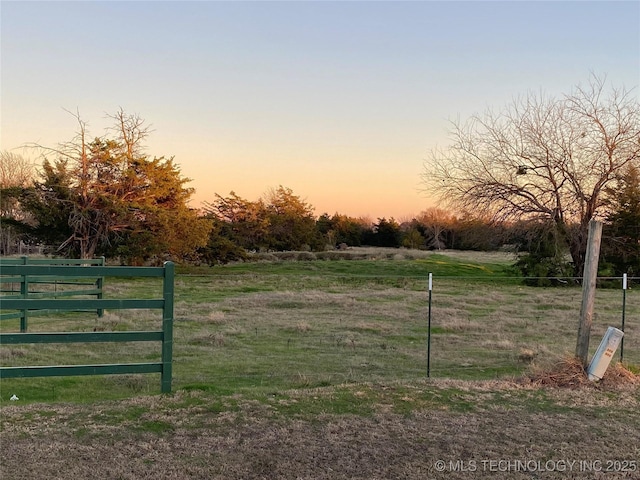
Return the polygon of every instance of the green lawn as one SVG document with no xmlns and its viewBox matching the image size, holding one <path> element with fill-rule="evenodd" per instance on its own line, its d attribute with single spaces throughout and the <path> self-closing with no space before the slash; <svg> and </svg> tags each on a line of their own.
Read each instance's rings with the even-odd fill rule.
<svg viewBox="0 0 640 480">
<path fill-rule="evenodd" d="M 433 273 L 431 354 L 430 373 L 435 378 L 483 379 L 510 378 L 530 372 L 530 362 L 521 358 L 529 351 L 536 365 L 571 354 L 575 341 L 581 294 L 580 287 L 550 288 L 525 287 L 513 272 L 509 258 L 492 257 L 485 262 L 438 253 L 413 257 L 391 252 L 376 259 L 257 262 L 211 267 L 179 267 L 175 283 L 174 390 L 253 394 L 368 382 L 411 381 L 425 379 L 427 372 L 428 273 Z M 15 393 L 25 402 L 46 401 L 90 402 L 159 392 L 158 374 L 93 377 L 2 379 L 0 401 L 5 405 Z M 159 361 L 160 351 L 158 344 L 121 344 L 0 346 L 0 362 L 5 366 Z M 99 318 L 95 315 L 66 313 L 55 317 L 32 317 L 29 331 L 153 330 L 161 328 L 158 311 L 112 311 Z M 593 329 L 592 352 L 608 325 L 620 325 L 621 291 L 610 289 L 597 291 L 597 317 Z M 108 279 L 105 298 L 152 298 L 160 295 L 161 283 L 154 279 Z M 624 355 L 631 365 L 640 365 L 638 313 L 640 309 L 638 293 L 629 290 L 627 301 L 627 336 Z M 17 331 L 18 321 L 4 321 L 2 331 Z"/>
</svg>

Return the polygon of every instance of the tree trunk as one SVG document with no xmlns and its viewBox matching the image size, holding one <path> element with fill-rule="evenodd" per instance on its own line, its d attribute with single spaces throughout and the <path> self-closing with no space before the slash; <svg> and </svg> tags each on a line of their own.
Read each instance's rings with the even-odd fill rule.
<svg viewBox="0 0 640 480">
<path fill-rule="evenodd" d="M 573 264 L 573 275 L 577 277 L 583 273 L 585 267 L 586 251 L 587 251 L 586 230 L 583 232 L 582 226 L 580 228 L 580 232 L 575 236 L 569 240 L 569 248 L 570 254 Z"/>
<path fill-rule="evenodd" d="M 569 253 L 573 264 L 573 277 L 580 277 L 583 273 L 587 249 L 587 242 L 590 222 L 582 222 L 576 227 L 577 231 L 571 232 L 571 227 L 566 225 L 562 219 L 556 219 L 556 225 L 562 238 L 564 238 L 569 249 Z"/>
</svg>

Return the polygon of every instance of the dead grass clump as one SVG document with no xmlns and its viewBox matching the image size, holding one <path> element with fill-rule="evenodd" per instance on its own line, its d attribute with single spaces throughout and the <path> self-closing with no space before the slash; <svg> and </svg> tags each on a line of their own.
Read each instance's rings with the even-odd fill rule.
<svg viewBox="0 0 640 480">
<path fill-rule="evenodd" d="M 533 351 L 535 350 L 525 348 L 521 348 L 519 353 L 518 356 L 518 360 L 523 363 L 532 363 L 535 359 L 538 354 L 538 352 Z"/>
<path fill-rule="evenodd" d="M 614 387 L 634 385 L 640 385 L 640 375 L 636 375 L 622 364 L 617 361 L 614 365 L 610 365 L 601 381 L 603 385 Z"/>
<path fill-rule="evenodd" d="M 205 318 L 205 322 L 204 323 L 217 325 L 224 324 L 226 320 L 224 312 L 217 311 L 213 311 L 208 314 Z"/>
<path fill-rule="evenodd" d="M 311 327 L 309 323 L 305 321 L 300 321 L 296 326 L 296 331 L 299 333 L 305 333 L 310 331 Z"/>
<path fill-rule="evenodd" d="M 586 373 L 580 360 L 574 357 L 564 357 L 550 366 L 543 366 L 535 368 L 528 379 L 533 383 L 540 386 L 547 386 L 569 388 L 585 388 L 592 387 L 596 384 L 588 379 Z"/>
<path fill-rule="evenodd" d="M 533 372 L 527 379 L 536 386 L 547 386 L 564 388 L 579 389 L 586 388 L 617 389 L 621 387 L 629 386 L 640 385 L 640 376 L 636 375 L 618 363 L 609 366 L 602 380 L 598 381 L 590 381 L 581 362 L 578 358 L 568 356 L 556 362 L 550 366 L 546 366 L 536 367 Z"/>
</svg>

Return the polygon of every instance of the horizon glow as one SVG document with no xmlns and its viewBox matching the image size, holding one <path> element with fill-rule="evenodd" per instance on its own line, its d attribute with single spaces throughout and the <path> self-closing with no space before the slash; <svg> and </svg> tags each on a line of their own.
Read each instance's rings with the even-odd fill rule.
<svg viewBox="0 0 640 480">
<path fill-rule="evenodd" d="M 149 156 L 174 157 L 184 176 L 193 179 L 194 206 L 232 191 L 249 200 L 257 200 L 268 190 L 282 184 L 316 208 L 316 215 L 337 213 L 358 217 L 406 219 L 435 204 L 420 188 L 420 171 L 431 149 L 447 145 L 448 120 L 503 106 L 528 91 L 541 91 L 556 96 L 569 92 L 577 84 L 587 82 L 591 73 L 606 74 L 611 85 L 632 88 L 640 84 L 640 2 L 108 2 L 29 2 L 3 1 L 0 5 L 0 129 L 0 149 L 13 150 L 33 141 L 50 147 L 73 139 L 78 125 L 66 110 L 78 111 L 93 135 L 101 136 L 109 123 L 104 117 L 120 109 L 142 116 L 154 130 L 146 142 Z"/>
</svg>

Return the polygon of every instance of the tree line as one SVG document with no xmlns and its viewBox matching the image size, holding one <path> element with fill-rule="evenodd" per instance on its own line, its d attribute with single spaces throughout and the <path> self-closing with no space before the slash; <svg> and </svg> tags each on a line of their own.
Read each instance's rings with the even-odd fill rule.
<svg viewBox="0 0 640 480">
<path fill-rule="evenodd" d="M 214 264 L 249 259 L 251 252 L 297 250 L 315 251 L 364 245 L 399 248 L 493 250 L 508 248 L 519 254 L 517 266 L 525 276 L 545 279 L 582 276 L 588 220 L 598 218 L 605 222 L 601 261 L 602 274 L 640 276 L 640 107 L 637 98 L 624 89 L 605 94 L 604 80 L 594 77 L 588 85 L 558 99 L 528 94 L 498 113 L 491 110 L 465 121 L 452 123 L 452 142 L 446 150 L 434 150 L 424 165 L 423 182 L 428 192 L 440 196 L 441 207 L 428 208 L 410 220 L 399 222 L 392 218 L 367 219 L 324 213 L 316 218 L 315 208 L 287 187 L 275 187 L 257 200 L 247 200 L 232 192 L 225 196 L 216 193 L 200 210 L 188 206 L 194 192 L 172 157 L 152 157 L 145 152 L 145 141 L 151 131 L 142 118 L 119 111 L 112 115 L 113 125 L 102 137 L 91 137 L 84 122 L 77 114 L 78 132 L 72 140 L 54 147 L 30 145 L 42 154 L 43 162 L 37 174 L 24 158 L 12 152 L 0 152 L 0 254 L 8 254 L 16 243 L 47 245 L 54 254 L 85 258 L 102 255 L 129 264 L 153 263 L 167 259 Z"/>
<path fill-rule="evenodd" d="M 455 215 L 443 208 L 428 208 L 410 220 L 398 221 L 393 218 L 379 218 L 375 221 L 337 213 L 315 216 L 314 207 L 288 188 L 279 185 L 257 200 L 247 200 L 232 192 L 226 196 L 217 194 L 199 212 L 186 206 L 192 191 L 183 186 L 187 182 L 171 159 L 140 158 L 132 162 L 123 157 L 117 160 L 119 149 L 93 140 L 88 148 L 93 166 L 86 170 L 94 175 L 85 185 L 68 162 L 60 158 L 52 162 L 45 160 L 37 179 L 32 179 L 21 157 L 3 151 L 1 165 L 22 165 L 19 176 L 3 174 L 1 195 L 2 219 L 0 235 L 2 253 L 7 254 L 16 242 L 48 245 L 49 252 L 70 257 L 101 255 L 129 264 L 140 264 L 171 259 L 178 261 L 216 264 L 248 260 L 252 252 L 285 251 L 317 251 L 354 246 L 371 246 L 433 250 L 451 249 L 484 251 L 509 250 L 519 254 L 517 264 L 523 274 L 541 284 L 551 283 L 551 279 L 575 276 L 567 249 L 549 221 L 497 221 L 471 214 Z M 601 269 L 605 275 L 640 275 L 640 171 L 630 166 L 616 183 L 610 213 L 606 218 Z M 8 186 L 10 176 L 17 185 Z"/>
</svg>

